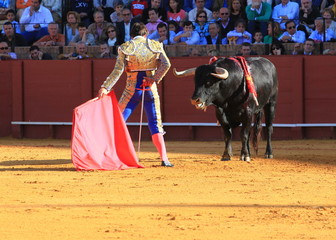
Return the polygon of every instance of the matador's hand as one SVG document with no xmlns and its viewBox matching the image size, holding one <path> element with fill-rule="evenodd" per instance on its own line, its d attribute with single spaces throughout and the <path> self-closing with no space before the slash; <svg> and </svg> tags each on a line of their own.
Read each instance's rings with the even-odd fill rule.
<svg viewBox="0 0 336 240">
<path fill-rule="evenodd" d="M 153 79 L 149 77 L 144 77 L 143 81 L 143 85 L 142 83 L 141 87 L 149 87 L 154 83 L 154 79 Z"/>
<path fill-rule="evenodd" d="M 98 93 L 98 97 L 99 99 L 103 97 L 108 94 L 108 90 L 106 88 L 102 87 L 99 91 Z"/>
</svg>

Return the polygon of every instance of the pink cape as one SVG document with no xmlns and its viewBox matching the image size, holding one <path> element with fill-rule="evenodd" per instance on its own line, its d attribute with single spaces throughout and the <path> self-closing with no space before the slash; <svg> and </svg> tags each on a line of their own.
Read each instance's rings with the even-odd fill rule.
<svg viewBox="0 0 336 240">
<path fill-rule="evenodd" d="M 142 168 L 138 161 L 134 147 L 122 115 L 120 111 L 116 97 L 112 90 L 108 95 L 100 99 L 96 98 L 89 101 L 75 108 L 73 112 L 72 140 L 71 144 L 72 156 L 72 162 L 77 170 L 121 170 L 131 168 Z"/>
</svg>

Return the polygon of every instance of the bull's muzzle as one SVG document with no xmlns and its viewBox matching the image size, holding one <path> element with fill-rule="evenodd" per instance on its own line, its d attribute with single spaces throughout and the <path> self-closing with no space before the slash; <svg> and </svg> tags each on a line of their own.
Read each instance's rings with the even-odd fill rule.
<svg viewBox="0 0 336 240">
<path fill-rule="evenodd" d="M 207 107 L 205 103 L 206 102 L 201 101 L 198 97 L 197 99 L 191 99 L 191 104 L 195 106 L 197 110 L 198 109 L 201 109 L 205 111 Z"/>
</svg>

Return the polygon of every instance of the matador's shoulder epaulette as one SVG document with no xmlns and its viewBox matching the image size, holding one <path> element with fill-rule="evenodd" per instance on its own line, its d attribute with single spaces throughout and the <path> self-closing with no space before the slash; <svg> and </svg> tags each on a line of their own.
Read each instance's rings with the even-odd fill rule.
<svg viewBox="0 0 336 240">
<path fill-rule="evenodd" d="M 159 53 L 163 51 L 163 44 L 158 41 L 152 40 L 147 38 L 147 43 L 151 51 L 155 53 Z"/>
<path fill-rule="evenodd" d="M 120 45 L 118 50 L 122 51 L 125 55 L 133 55 L 135 51 L 136 47 L 133 41 L 128 41 L 124 43 L 121 46 Z"/>
</svg>

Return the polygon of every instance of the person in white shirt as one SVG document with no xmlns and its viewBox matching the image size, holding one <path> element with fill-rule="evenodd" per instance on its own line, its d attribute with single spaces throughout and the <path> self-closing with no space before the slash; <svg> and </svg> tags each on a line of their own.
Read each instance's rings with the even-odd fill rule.
<svg viewBox="0 0 336 240">
<path fill-rule="evenodd" d="M 51 13 L 53 18 L 54 22 L 59 23 L 60 23 L 62 15 L 61 8 L 61 4 L 62 0 L 43 0 L 42 2 L 42 6 L 43 6 L 50 10 Z"/>
<path fill-rule="evenodd" d="M 302 31 L 296 29 L 295 21 L 291 20 L 287 22 L 286 21 L 285 27 L 286 25 L 286 31 L 277 39 L 284 43 L 294 43 L 292 42 L 299 43 L 304 43 L 306 39 L 305 33 Z"/>
<path fill-rule="evenodd" d="M 290 20 L 294 20 L 296 24 L 298 24 L 299 16 L 299 4 L 295 2 L 292 2 L 288 0 L 281 0 L 281 3 L 277 5 L 273 8 L 272 17 L 273 20 L 280 23 L 281 28 L 284 29 L 286 28 L 285 25 L 286 22 Z"/>
<path fill-rule="evenodd" d="M 177 33 L 173 40 L 174 40 L 174 43 L 178 45 L 195 45 L 199 43 L 200 38 L 199 34 L 195 31 L 194 30 L 194 26 L 191 21 L 187 21 L 183 23 L 183 30 Z"/>
<path fill-rule="evenodd" d="M 48 33 L 47 27 L 49 23 L 53 22 L 53 18 L 51 12 L 46 8 L 41 5 L 42 0 L 32 0 L 32 5 L 24 10 L 24 11 L 20 19 L 20 24 L 24 26 L 25 31 L 21 34 L 24 36 L 28 43 L 30 45 L 42 37 L 49 34 Z"/>
<path fill-rule="evenodd" d="M 315 19 L 315 30 L 313 31 L 309 37 L 309 38 L 314 40 L 316 43 L 321 42 L 325 42 L 335 38 L 335 32 L 334 32 L 329 28 L 325 29 L 325 32 L 324 29 L 324 19 L 321 17 L 319 17 Z"/>
<path fill-rule="evenodd" d="M 161 42 L 165 45 L 169 45 L 173 43 L 174 42 L 173 40 L 175 36 L 176 35 L 174 31 L 169 31 L 168 33 L 168 27 L 166 23 L 162 22 L 157 25 L 157 30 L 148 36 L 149 39 L 155 40 Z"/>
</svg>

